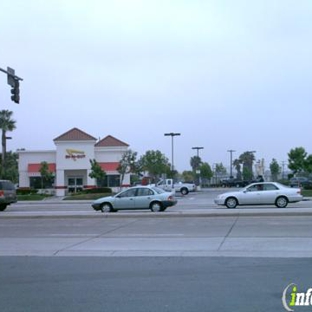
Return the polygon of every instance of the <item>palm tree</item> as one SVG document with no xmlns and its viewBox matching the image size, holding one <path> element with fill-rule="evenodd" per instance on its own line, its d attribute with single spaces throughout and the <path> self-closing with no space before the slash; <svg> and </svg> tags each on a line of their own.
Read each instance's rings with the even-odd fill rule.
<svg viewBox="0 0 312 312">
<path fill-rule="evenodd" d="M 242 178 L 241 165 L 241 161 L 239 159 L 235 159 L 233 162 L 233 164 L 237 172 L 237 174 L 236 178 L 239 180 L 243 179 Z"/>
<path fill-rule="evenodd" d="M 240 161 L 243 165 L 243 173 L 244 179 L 249 180 L 251 180 L 253 175 L 253 163 L 255 160 L 254 151 L 247 151 L 245 152 L 239 156 L 239 159 Z"/>
<path fill-rule="evenodd" d="M 0 128 L 2 131 L 2 178 L 6 177 L 5 176 L 5 166 L 6 146 L 6 138 L 7 140 L 6 133 L 9 131 L 13 131 L 16 127 L 15 125 L 16 121 L 11 118 L 13 114 L 13 112 L 8 110 L 1 110 L 0 113 Z"/>
<path fill-rule="evenodd" d="M 200 166 L 202 163 L 202 161 L 200 157 L 198 156 L 193 156 L 192 158 L 191 156 L 190 163 L 190 164 L 194 172 L 196 172 L 196 171 Z"/>
</svg>

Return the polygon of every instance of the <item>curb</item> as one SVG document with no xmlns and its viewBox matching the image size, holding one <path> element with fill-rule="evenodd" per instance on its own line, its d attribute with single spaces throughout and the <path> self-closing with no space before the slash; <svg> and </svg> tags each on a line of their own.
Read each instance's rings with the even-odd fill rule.
<svg viewBox="0 0 312 312">
<path fill-rule="evenodd" d="M 312 216 L 312 210 L 306 210 L 294 211 L 265 211 L 261 212 L 257 211 L 231 211 L 225 210 L 218 212 L 165 212 L 153 213 L 148 211 L 146 212 L 128 212 L 112 213 L 90 212 L 50 212 L 39 213 L 37 212 L 31 212 L 27 213 L 23 212 L 4 212 L 0 214 L 0 219 L 49 219 L 70 219 L 77 218 L 75 219 L 98 218 L 112 219 L 119 218 L 205 218 L 228 217 L 285 217 L 298 216 L 296 217 L 305 216 Z"/>
</svg>

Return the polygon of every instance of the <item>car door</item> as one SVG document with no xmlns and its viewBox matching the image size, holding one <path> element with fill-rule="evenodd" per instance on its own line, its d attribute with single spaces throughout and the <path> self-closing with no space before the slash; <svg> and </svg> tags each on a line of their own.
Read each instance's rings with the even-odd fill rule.
<svg viewBox="0 0 312 312">
<path fill-rule="evenodd" d="M 276 198 L 278 197 L 279 193 L 279 189 L 272 183 L 264 183 L 263 186 L 263 190 L 260 195 L 260 204 L 275 204 Z"/>
<path fill-rule="evenodd" d="M 137 193 L 135 199 L 135 207 L 136 209 L 140 209 L 149 208 L 150 203 L 153 198 L 154 194 L 153 190 L 152 190 L 148 188 L 138 188 Z"/>
<path fill-rule="evenodd" d="M 242 193 L 239 199 L 240 204 L 243 205 L 255 205 L 260 204 L 260 200 L 262 189 L 262 183 L 258 183 L 260 184 L 254 184 L 246 188 Z"/>
<path fill-rule="evenodd" d="M 115 197 L 114 204 L 114 208 L 119 209 L 131 209 L 135 208 L 135 198 L 137 189 L 135 188 L 133 189 L 129 189 L 123 192 L 122 192 Z"/>
</svg>

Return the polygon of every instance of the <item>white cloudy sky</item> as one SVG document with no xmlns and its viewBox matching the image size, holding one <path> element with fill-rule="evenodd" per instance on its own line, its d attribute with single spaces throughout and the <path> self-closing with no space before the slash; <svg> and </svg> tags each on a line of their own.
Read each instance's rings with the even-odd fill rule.
<svg viewBox="0 0 312 312">
<path fill-rule="evenodd" d="M 287 154 L 291 148 L 302 146 L 312 154 L 312 108 L 312 0 L 87 0 L 3 0 L 0 5 L 0 27 L 1 31 L 0 68 L 12 67 L 24 80 L 21 84 L 21 101 L 19 105 L 10 101 L 10 88 L 6 83 L 6 75 L 0 72 L 0 108 L 13 110 L 18 129 L 9 135 L 14 138 L 8 142 L 8 149 L 25 148 L 29 150 L 54 149 L 53 139 L 72 128 L 77 127 L 93 136 L 102 138 L 109 134 L 127 143 L 141 155 L 150 149 L 162 151 L 171 160 L 171 139 L 164 136 L 164 132 L 180 132 L 181 136 L 175 138 L 175 166 L 181 171 L 189 168 L 190 157 L 196 154 L 192 147 L 202 145 L 201 158 L 211 164 L 222 162 L 228 167 L 229 161 L 229 149 L 235 149 L 234 158 L 248 150 L 255 150 L 257 159 L 265 158 L 267 166 L 274 157 L 281 162 L 287 160 Z"/>
</svg>

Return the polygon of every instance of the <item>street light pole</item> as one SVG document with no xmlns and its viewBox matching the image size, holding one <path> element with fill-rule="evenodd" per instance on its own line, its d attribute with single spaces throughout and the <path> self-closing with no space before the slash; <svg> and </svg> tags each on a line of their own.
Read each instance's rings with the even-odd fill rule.
<svg viewBox="0 0 312 312">
<path fill-rule="evenodd" d="M 193 147 L 191 148 L 195 150 L 196 148 L 197 152 L 197 157 L 199 157 L 199 150 L 204 149 L 204 147 Z"/>
<path fill-rule="evenodd" d="M 171 170 L 173 174 L 174 168 L 174 136 L 179 136 L 182 134 L 178 133 L 174 133 L 173 132 L 169 133 L 166 133 L 163 135 L 167 136 L 171 136 L 171 145 L 172 159 Z"/>
<path fill-rule="evenodd" d="M 230 176 L 232 179 L 233 174 L 232 176 L 232 169 L 233 165 L 232 156 L 233 153 L 237 151 L 230 149 L 232 150 L 228 150 L 228 151 L 230 154 Z"/>
<path fill-rule="evenodd" d="M 197 174 L 199 175 L 198 177 L 198 181 L 195 181 L 201 186 L 201 179 L 200 172 L 198 168 L 197 167 L 195 172 L 196 176 L 196 180 L 197 180 Z M 199 150 L 204 149 L 204 147 L 192 147 L 192 149 L 197 150 L 197 161 L 199 161 Z M 199 163 L 197 162 L 196 162 L 197 164 Z"/>
</svg>

